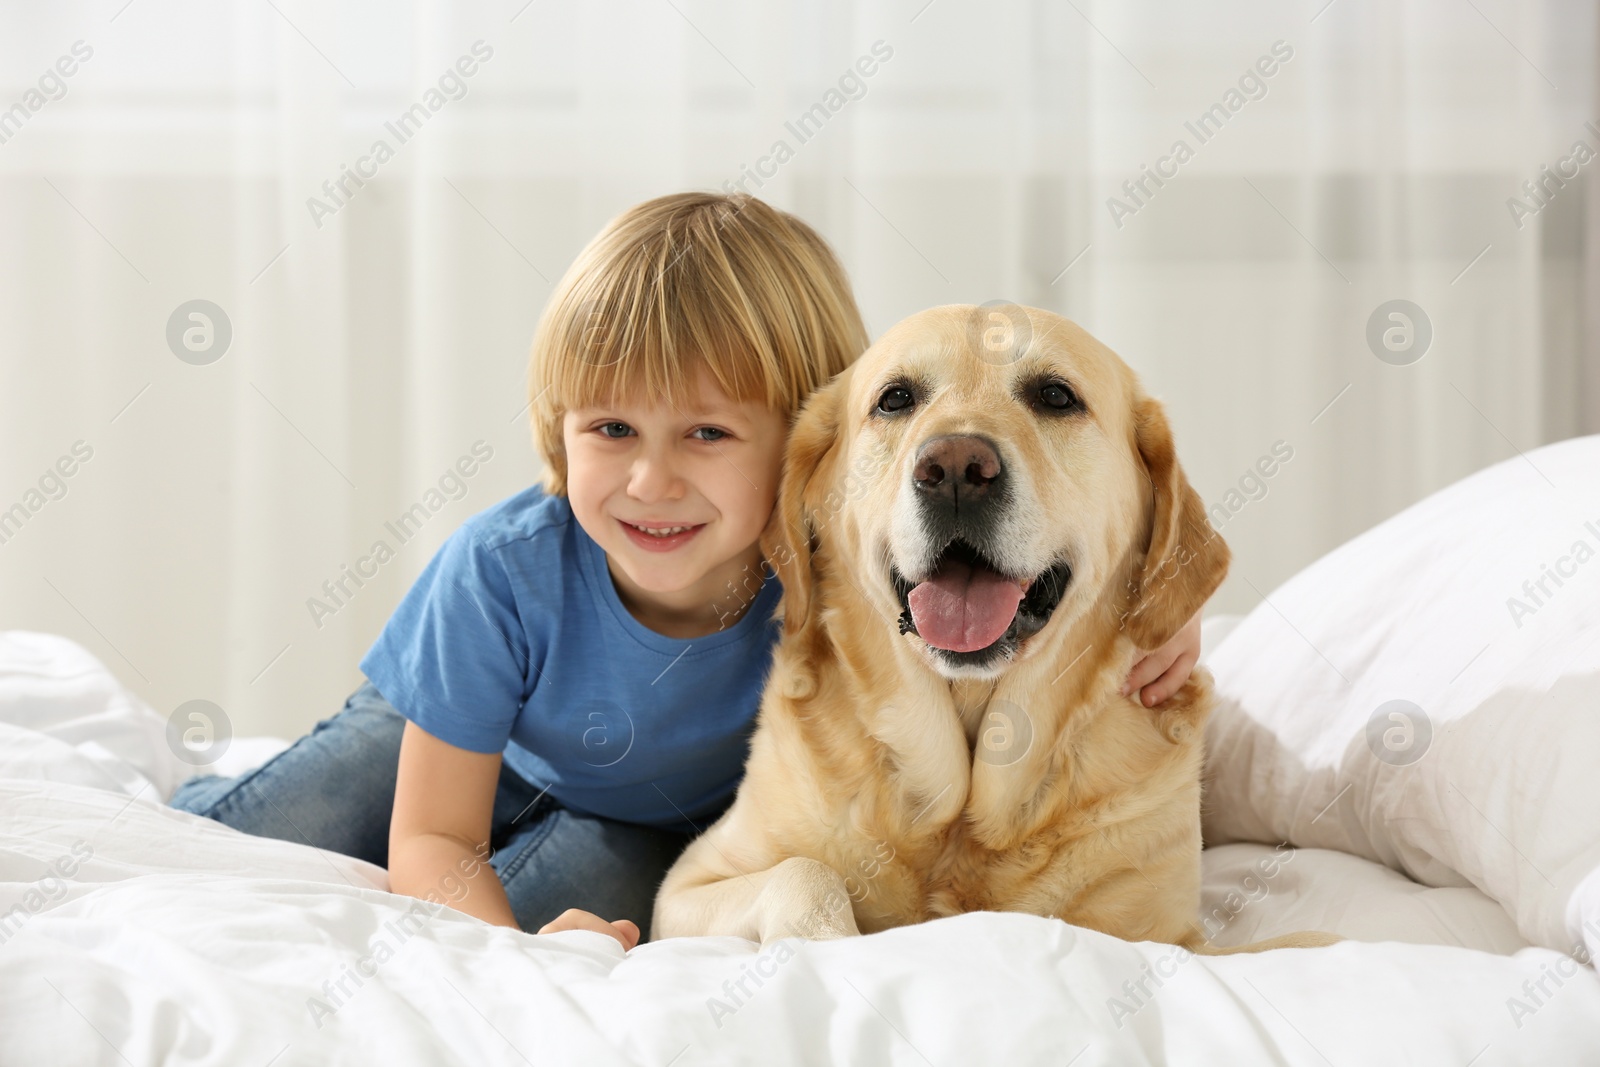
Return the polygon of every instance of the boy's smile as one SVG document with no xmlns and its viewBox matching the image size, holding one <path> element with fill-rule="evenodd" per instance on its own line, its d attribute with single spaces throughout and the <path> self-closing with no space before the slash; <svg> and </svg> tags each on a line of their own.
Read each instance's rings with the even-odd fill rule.
<svg viewBox="0 0 1600 1067">
<path fill-rule="evenodd" d="M 647 551 L 671 551 L 686 543 L 704 528 L 704 524 L 685 525 L 646 520 L 633 524 L 623 519 L 622 526 L 636 545 Z"/>
<path fill-rule="evenodd" d="M 729 398 L 703 368 L 697 369 L 695 402 L 682 412 L 663 398 L 651 403 L 614 403 L 571 409 L 563 417 L 569 502 L 580 525 L 606 552 L 608 568 L 622 602 L 641 623 L 668 636 L 687 638 L 716 632 L 742 616 L 763 573 L 759 539 L 775 504 L 787 428 L 784 416 L 756 401 L 738 402 Z"/>
</svg>

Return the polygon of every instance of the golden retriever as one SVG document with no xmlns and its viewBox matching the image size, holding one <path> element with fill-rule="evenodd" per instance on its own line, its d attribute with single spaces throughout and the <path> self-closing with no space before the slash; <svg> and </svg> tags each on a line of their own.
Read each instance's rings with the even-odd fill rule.
<svg viewBox="0 0 1600 1067">
<path fill-rule="evenodd" d="M 1041 309 L 987 305 L 936 307 L 900 322 L 801 408 L 788 442 L 779 497 L 761 547 L 783 585 L 783 635 L 775 652 L 744 776 L 730 809 L 687 847 L 663 880 L 655 904 L 651 938 L 725 933 L 757 940 L 844 937 L 976 910 L 1027 911 L 1132 940 L 1156 940 L 1214 953 L 1200 928 L 1202 730 L 1213 699 L 1209 672 L 1198 666 L 1179 691 L 1153 710 L 1118 692 L 1139 650 L 1156 650 L 1195 614 L 1224 578 L 1231 555 L 1182 472 L 1164 411 L 1123 361 L 1073 322 Z M 1329 936 L 1305 933 L 1244 947 L 1248 949 L 1331 943 Z"/>
</svg>

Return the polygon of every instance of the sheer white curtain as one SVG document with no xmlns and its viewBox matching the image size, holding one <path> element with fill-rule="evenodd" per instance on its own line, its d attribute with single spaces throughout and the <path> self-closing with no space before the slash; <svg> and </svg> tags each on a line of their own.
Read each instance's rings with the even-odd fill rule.
<svg viewBox="0 0 1600 1067">
<path fill-rule="evenodd" d="M 1111 344 L 1168 404 L 1186 467 L 1235 550 L 1236 570 L 1213 606 L 1238 611 L 1334 545 L 1467 472 L 1554 439 L 1600 430 L 1595 163 L 1583 165 L 1518 229 L 1505 203 L 1584 141 L 1599 151 L 1595 5 L 1575 2 L 1037 3 L 744 4 L 700 2 L 417 4 L 112 1 L 0 9 L 0 206 L 0 510 L 0 627 L 59 631 L 83 642 L 164 713 L 195 697 L 222 705 L 238 731 L 296 734 L 335 710 L 360 678 L 355 664 L 436 547 L 464 518 L 538 478 L 522 412 L 526 348 L 551 284 L 605 219 L 647 196 L 735 182 L 814 223 L 846 260 L 872 333 L 931 304 L 1010 299 L 1061 310 Z M 1389 300 L 1412 301 L 1432 324 L 1427 354 L 1411 363 L 1381 361 L 1367 343 L 1368 318 Z M 181 344 L 191 300 L 220 307 L 232 336 L 220 359 Z"/>
</svg>

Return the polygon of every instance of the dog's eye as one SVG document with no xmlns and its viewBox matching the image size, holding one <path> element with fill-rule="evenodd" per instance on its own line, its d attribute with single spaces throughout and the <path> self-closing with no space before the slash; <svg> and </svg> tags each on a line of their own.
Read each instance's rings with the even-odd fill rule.
<svg viewBox="0 0 1600 1067">
<path fill-rule="evenodd" d="M 881 395 L 877 403 L 878 410 L 888 413 L 895 413 L 909 408 L 915 400 L 908 389 L 902 386 L 892 386 Z"/>
<path fill-rule="evenodd" d="M 1047 382 L 1040 387 L 1038 396 L 1045 405 L 1053 409 L 1065 411 L 1081 405 L 1075 394 L 1065 384 L 1058 382 Z"/>
</svg>

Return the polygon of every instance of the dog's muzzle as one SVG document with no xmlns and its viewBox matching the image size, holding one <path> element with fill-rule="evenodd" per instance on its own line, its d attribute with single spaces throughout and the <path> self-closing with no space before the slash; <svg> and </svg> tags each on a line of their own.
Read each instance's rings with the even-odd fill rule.
<svg viewBox="0 0 1600 1067">
<path fill-rule="evenodd" d="M 900 633 L 914 633 L 955 661 L 976 664 L 988 661 L 1042 629 L 1059 603 L 1072 574 L 1064 559 L 1037 575 L 1021 576 L 1003 573 L 981 546 L 993 544 L 1012 494 L 998 450 L 988 439 L 974 435 L 947 435 L 926 441 L 919 453 L 912 473 L 925 527 L 944 545 L 929 574 L 912 582 L 891 563 L 891 579 L 901 604 Z"/>
</svg>

